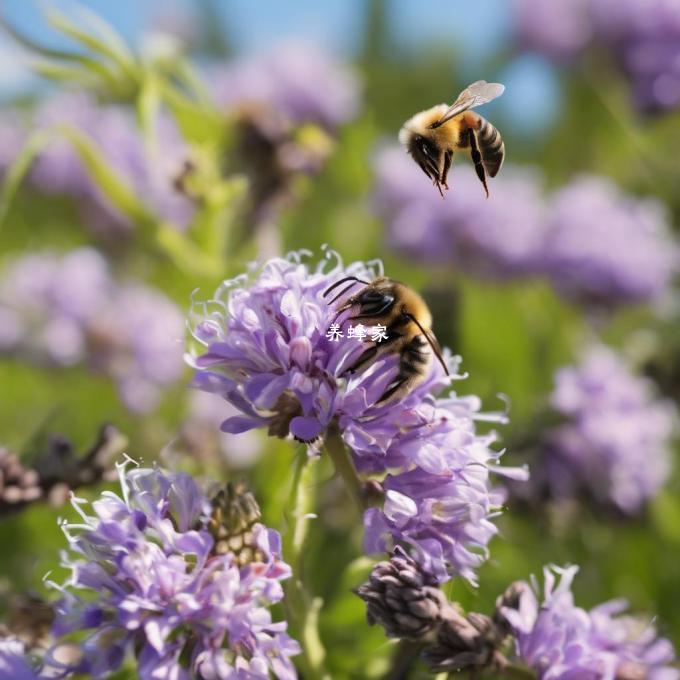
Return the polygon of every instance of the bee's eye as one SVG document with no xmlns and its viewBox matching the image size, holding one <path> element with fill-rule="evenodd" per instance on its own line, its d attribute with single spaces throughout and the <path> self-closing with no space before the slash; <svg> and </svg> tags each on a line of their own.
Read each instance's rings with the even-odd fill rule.
<svg viewBox="0 0 680 680">
<path fill-rule="evenodd" d="M 394 296 L 385 292 L 373 290 L 369 290 L 360 295 L 358 301 L 361 306 L 361 316 L 369 316 L 382 314 L 387 312 L 394 302 Z"/>
</svg>

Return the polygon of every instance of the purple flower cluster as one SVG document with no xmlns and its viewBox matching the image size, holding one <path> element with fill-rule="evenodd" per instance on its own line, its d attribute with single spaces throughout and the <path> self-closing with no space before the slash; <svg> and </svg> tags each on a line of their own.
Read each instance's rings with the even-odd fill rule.
<svg viewBox="0 0 680 680">
<path fill-rule="evenodd" d="M 509 625 L 516 640 L 516 652 L 522 662 L 536 672 L 539 680 L 614 680 L 618 678 L 647 678 L 651 680 L 678 680 L 680 672 L 667 665 L 675 661 L 673 646 L 667 639 L 659 638 L 653 626 L 628 616 L 621 616 L 628 604 L 622 600 L 606 602 L 589 611 L 576 607 L 570 588 L 578 566 L 565 569 L 544 568 L 544 591 L 542 602 L 538 601 L 538 587 L 535 582 L 533 591 L 525 582 L 516 607 L 501 607 L 500 613 Z"/>
<path fill-rule="evenodd" d="M 513 0 L 513 27 L 519 41 L 524 48 L 538 52 L 556 60 L 569 60 L 586 47 L 593 36 L 593 27 L 590 19 L 589 8 L 593 0 Z M 625 0 L 619 4 L 625 4 Z"/>
<path fill-rule="evenodd" d="M 424 566 L 441 582 L 454 573 L 473 581 L 475 568 L 485 560 L 487 544 L 497 530 L 491 521 L 499 502 L 489 482 L 501 454 L 490 448 L 494 435 L 480 436 L 475 431 L 475 421 L 481 417 L 477 398 L 435 397 L 449 382 L 439 365 L 433 365 L 429 377 L 398 402 L 378 400 L 397 375 L 397 356 L 389 354 L 359 373 L 346 372 L 366 347 L 354 339 L 331 340 L 326 334 L 335 317 L 337 304 L 329 305 L 322 292 L 346 275 L 371 281 L 383 273 L 380 262 L 343 264 L 337 255 L 328 251 L 324 260 L 314 268 L 302 260 L 310 253 L 292 253 L 285 259 L 274 259 L 258 269 L 222 285 L 211 302 L 193 304 L 194 338 L 206 348 L 192 362 L 197 371 L 194 384 L 200 389 L 220 394 L 241 413 L 225 420 L 221 430 L 235 434 L 265 426 L 273 436 L 293 436 L 317 448 L 328 427 L 335 423 L 360 472 L 389 473 L 384 482 L 386 497 L 384 508 L 372 508 L 365 513 L 366 549 L 370 552 L 389 550 L 395 543 L 409 544 Z M 454 374 L 457 360 L 447 359 Z"/>
<path fill-rule="evenodd" d="M 631 373 L 619 356 L 605 346 L 595 346 L 586 353 L 579 365 L 563 368 L 557 372 L 555 388 L 551 397 L 552 408 L 566 420 L 563 424 L 552 429 L 546 436 L 540 463 L 535 467 L 534 483 L 547 486 L 552 497 L 561 498 L 573 496 L 585 489 L 599 502 L 612 505 L 627 513 L 639 511 L 645 502 L 657 493 L 669 476 L 672 456 L 670 442 L 676 424 L 676 412 L 671 403 L 656 398 L 650 381 Z"/>
<path fill-rule="evenodd" d="M 680 252 L 672 237 L 665 210 L 660 202 L 652 199 L 636 199 L 624 194 L 607 178 L 586 175 L 580 176 L 551 196 L 545 198 L 536 174 L 519 168 L 505 168 L 491 184 L 491 197 L 487 200 L 471 167 L 462 167 L 451 174 L 451 190 L 443 200 L 424 179 L 421 172 L 404 151 L 395 147 L 383 150 L 378 156 L 375 204 L 378 214 L 386 221 L 388 243 L 395 249 L 427 264 L 442 264 L 485 277 L 546 276 L 561 294 L 575 301 L 612 307 L 626 303 L 659 302 L 667 292 L 680 263 Z"/>
<path fill-rule="evenodd" d="M 663 205 L 655 199 L 635 199 L 624 194 L 609 180 L 602 177 L 582 175 L 555 193 L 551 200 L 550 217 L 543 252 L 542 266 L 558 291 L 569 298 L 591 303 L 609 305 L 640 302 L 657 302 L 667 293 L 673 276 L 677 273 L 680 253 L 672 237 Z"/>
<path fill-rule="evenodd" d="M 0 279 L 0 352 L 58 366 L 67 366 L 85 362 L 94 370 L 114 379 L 127 406 L 134 411 L 147 411 L 154 407 L 160 397 L 161 390 L 179 379 L 182 369 L 183 318 L 178 309 L 160 293 L 137 283 L 118 284 L 112 277 L 104 258 L 92 248 L 81 248 L 63 255 L 47 252 L 30 254 L 8 263 Z"/>
<path fill-rule="evenodd" d="M 621 2 L 610 0 L 591 0 L 594 26 L 597 36 L 613 48 L 625 72 L 631 81 L 635 100 L 642 109 L 673 109 L 680 104 L 680 4 L 675 0 L 628 0 Z"/>
<path fill-rule="evenodd" d="M 131 111 L 119 106 L 98 104 L 88 94 L 76 92 L 59 96 L 42 102 L 34 113 L 32 120 L 20 126 L 13 115 L 1 123 L 7 134 L 14 133 L 15 137 L 11 147 L 15 154 L 20 148 L 19 140 L 26 138 L 30 129 L 49 129 L 65 124 L 77 130 L 93 142 L 111 167 L 159 218 L 184 229 L 192 218 L 194 207 L 190 200 L 175 189 L 175 181 L 180 175 L 188 156 L 188 149 L 172 120 L 164 115 L 157 120 L 157 139 L 153 150 L 147 147 Z M 57 138 L 40 153 L 29 175 L 30 184 L 39 191 L 49 194 L 66 194 L 76 198 L 86 225 L 100 233 L 128 231 L 131 226 L 127 218 L 109 200 L 92 178 L 70 141 Z M 10 158 L 1 158 L 0 169 L 9 166 Z"/>
<path fill-rule="evenodd" d="M 636 103 L 643 109 L 668 109 L 680 105 L 680 6 L 673 0 L 516 0 L 514 15 L 515 30 L 522 45 L 556 59 L 565 60 L 574 57 L 590 44 L 604 46 L 613 53 L 631 82 Z"/>
<path fill-rule="evenodd" d="M 231 110 L 250 105 L 267 108 L 285 116 L 292 124 L 315 123 L 330 129 L 342 124 L 356 115 L 359 104 L 359 88 L 356 76 L 317 46 L 301 42 L 282 43 L 266 52 L 239 60 L 219 68 L 211 76 L 210 81 L 215 100 L 219 106 Z"/>
<path fill-rule="evenodd" d="M 86 514 L 83 501 L 74 497 L 72 503 L 82 519 L 78 523 L 62 525 L 70 547 L 63 560 L 71 575 L 63 586 L 54 585 L 63 594 L 56 607 L 55 635 L 63 635 L 78 631 L 86 632 L 78 665 L 69 669 L 98 679 L 119 668 L 128 654 L 135 654 L 138 674 L 144 680 L 161 677 L 182 680 L 194 677 L 213 679 L 251 678 L 291 680 L 297 676 L 290 657 L 299 652 L 299 645 L 286 634 L 286 622 L 273 622 L 268 607 L 284 597 L 280 581 L 290 576 L 290 568 L 281 559 L 279 534 L 257 523 L 252 530 L 261 558 L 240 567 L 233 553 L 220 554 L 214 551 L 215 540 L 208 529 L 210 505 L 191 477 L 182 473 L 166 473 L 158 469 L 136 469 L 126 472 L 124 464 L 121 469 L 122 496 L 107 492 L 91 506 L 92 514 Z M 59 664 L 47 653 L 46 660 L 58 668 Z"/>
<path fill-rule="evenodd" d="M 531 272 L 535 269 L 545 227 L 546 211 L 539 181 L 535 173 L 519 168 L 505 167 L 502 172 L 490 185 L 491 197 L 487 200 L 473 169 L 462 161 L 460 166 L 454 166 L 449 179 L 450 190 L 443 200 L 425 179 L 416 165 L 400 147 L 384 148 L 378 155 L 376 165 L 377 182 L 375 198 L 376 211 L 387 221 L 389 245 L 412 257 L 430 263 L 451 265 L 473 273 L 492 277 L 517 276 Z"/>
</svg>

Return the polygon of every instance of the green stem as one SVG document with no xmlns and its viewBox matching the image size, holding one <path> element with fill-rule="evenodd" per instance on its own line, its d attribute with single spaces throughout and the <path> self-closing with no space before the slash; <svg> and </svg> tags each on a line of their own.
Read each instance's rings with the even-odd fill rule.
<svg viewBox="0 0 680 680">
<path fill-rule="evenodd" d="M 323 601 L 319 598 L 311 598 L 304 586 L 302 579 L 302 566 L 303 549 L 309 526 L 310 513 L 313 502 L 311 491 L 315 459 L 310 459 L 305 450 L 301 450 L 296 457 L 292 487 L 287 510 L 288 529 L 284 537 L 283 546 L 284 557 L 291 564 L 293 572 L 291 578 L 284 582 L 285 597 L 284 602 L 288 619 L 295 635 L 301 642 L 302 651 L 297 660 L 304 677 L 310 680 L 330 680 L 330 676 L 324 668 L 325 652 L 318 630 L 318 617 Z"/>
<path fill-rule="evenodd" d="M 336 473 L 341 477 L 361 514 L 366 508 L 366 503 L 361 484 L 348 450 L 340 436 L 340 432 L 336 424 L 332 424 L 328 429 L 325 442 L 325 448 L 333 463 Z"/>
<path fill-rule="evenodd" d="M 382 680 L 407 680 L 410 676 L 414 666 L 418 661 L 422 648 L 422 644 L 418 642 L 402 639 L 397 645 L 392 658 L 390 669 Z M 445 680 L 446 674 L 443 675 Z"/>
</svg>

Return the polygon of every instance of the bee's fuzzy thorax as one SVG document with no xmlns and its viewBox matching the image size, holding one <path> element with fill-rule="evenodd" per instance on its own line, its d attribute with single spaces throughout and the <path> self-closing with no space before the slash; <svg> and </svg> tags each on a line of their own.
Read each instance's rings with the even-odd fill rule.
<svg viewBox="0 0 680 680">
<path fill-rule="evenodd" d="M 417 292 L 405 285 L 395 281 L 394 286 L 396 297 L 401 301 L 402 305 L 408 312 L 418 319 L 418 321 L 426 330 L 430 330 L 432 326 L 432 315 L 427 305 L 422 297 Z"/>
<path fill-rule="evenodd" d="M 448 109 L 448 105 L 444 104 L 440 104 L 416 114 L 404 123 L 399 133 L 399 141 L 408 149 L 415 135 L 423 136 L 433 140 L 439 146 L 443 148 L 448 148 L 451 144 L 452 137 L 451 132 L 451 128 L 454 121 L 449 121 L 436 130 L 429 127 L 441 118 Z"/>
</svg>

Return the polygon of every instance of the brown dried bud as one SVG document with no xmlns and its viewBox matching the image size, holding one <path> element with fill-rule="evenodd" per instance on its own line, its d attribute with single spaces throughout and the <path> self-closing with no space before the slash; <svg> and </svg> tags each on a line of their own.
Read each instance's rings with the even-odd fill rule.
<svg viewBox="0 0 680 680">
<path fill-rule="evenodd" d="M 37 471 L 25 467 L 16 455 L 5 448 L 0 448 L 0 514 L 20 509 L 25 505 L 42 497 L 42 489 Z"/>
<path fill-rule="evenodd" d="M 84 456 L 78 456 L 70 440 L 60 435 L 50 437 L 46 450 L 35 459 L 34 467 L 39 475 L 41 486 L 48 495 L 53 487 L 66 485 L 70 489 L 114 478 L 111 473 L 113 460 L 122 453 L 127 445 L 127 438 L 111 425 L 103 425 L 100 430 L 96 441 Z"/>
<path fill-rule="evenodd" d="M 213 551 L 218 554 L 233 553 L 240 565 L 263 560 L 264 556 L 256 544 L 253 533 L 253 527 L 261 520 L 261 511 L 252 493 L 248 491 L 245 485 L 240 482 L 236 484 L 229 482 L 212 498 L 212 510 L 209 529 L 215 541 Z"/>
<path fill-rule="evenodd" d="M 82 486 L 116 478 L 112 468 L 113 459 L 122 453 L 127 445 L 127 440 L 113 425 L 106 425 L 101 428 L 96 442 L 84 456 L 77 456 L 71 441 L 60 435 L 55 435 L 49 438 L 45 450 L 33 459 L 33 466 L 29 468 L 24 466 L 15 454 L 0 446 L 0 514 L 17 510 L 38 499 L 46 499 L 55 504 L 61 504 L 67 499 L 70 491 Z"/>
<path fill-rule="evenodd" d="M 397 547 L 389 561 L 384 561 L 375 565 L 367 581 L 355 591 L 367 604 L 367 617 L 369 624 L 380 623 L 388 637 L 419 640 L 436 629 L 446 611 L 450 607 L 444 595 L 422 571 L 417 563 L 402 549 Z"/>
<path fill-rule="evenodd" d="M 450 672 L 473 668 L 480 669 L 493 665 L 498 668 L 505 664 L 505 660 L 498 650 L 502 637 L 491 618 L 482 614 L 471 613 L 466 616 L 451 606 L 446 618 L 438 629 L 437 642 L 423 652 L 423 657 L 432 672 Z"/>
</svg>

